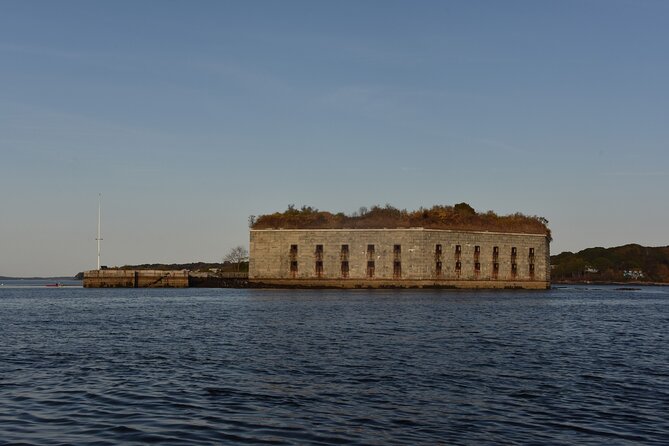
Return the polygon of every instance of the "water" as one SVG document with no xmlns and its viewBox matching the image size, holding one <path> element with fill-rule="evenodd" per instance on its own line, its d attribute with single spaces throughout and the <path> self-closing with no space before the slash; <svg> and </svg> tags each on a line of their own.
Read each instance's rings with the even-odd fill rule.
<svg viewBox="0 0 669 446">
<path fill-rule="evenodd" d="M 0 287 L 0 444 L 219 444 L 223 443 L 258 444 L 669 444 L 669 287 L 618 291 L 614 287 L 554 289 L 546 292 L 388 290 L 318 291 L 199 289 L 165 290 L 131 289 L 117 290 L 18 288 Z"/>
</svg>

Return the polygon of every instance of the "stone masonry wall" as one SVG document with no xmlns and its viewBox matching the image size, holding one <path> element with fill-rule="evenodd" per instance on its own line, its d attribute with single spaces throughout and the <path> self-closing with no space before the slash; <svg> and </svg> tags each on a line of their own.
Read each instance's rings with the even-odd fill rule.
<svg viewBox="0 0 669 446">
<path fill-rule="evenodd" d="M 105 269 L 101 270 L 93 270 L 84 272 L 83 286 L 87 288 L 114 288 L 118 287 L 129 288 L 162 287 L 168 287 L 181 288 L 189 286 L 189 278 L 188 271 L 183 270 L 173 271 L 151 270 L 124 270 Z"/>
<path fill-rule="evenodd" d="M 545 235 L 417 229 L 384 229 L 362 230 L 335 229 L 313 230 L 251 230 L 249 280 L 253 282 L 289 285 L 325 286 L 449 286 L 502 287 L 507 286 L 533 288 L 546 288 L 550 282 L 549 243 Z M 347 261 L 348 273 L 341 265 Z M 342 249 L 342 245 L 347 245 L 347 252 Z"/>
</svg>

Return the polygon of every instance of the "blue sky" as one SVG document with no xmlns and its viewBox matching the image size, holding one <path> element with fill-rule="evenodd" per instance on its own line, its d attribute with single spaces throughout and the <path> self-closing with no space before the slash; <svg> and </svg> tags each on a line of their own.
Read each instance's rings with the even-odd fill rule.
<svg viewBox="0 0 669 446">
<path fill-rule="evenodd" d="M 248 243 L 247 217 L 305 204 L 327 210 L 351 212 L 362 206 L 389 203 L 407 209 L 466 201 L 476 209 L 541 215 L 549 219 L 554 235 L 552 252 L 631 243 L 667 245 L 669 166 L 669 57 L 669 3 L 662 1 L 330 1 L 112 1 L 0 1 L 0 275 L 70 275 L 96 266 L 97 193 L 103 193 L 103 264 L 116 265 L 150 262 L 218 261 L 233 246 Z"/>
</svg>

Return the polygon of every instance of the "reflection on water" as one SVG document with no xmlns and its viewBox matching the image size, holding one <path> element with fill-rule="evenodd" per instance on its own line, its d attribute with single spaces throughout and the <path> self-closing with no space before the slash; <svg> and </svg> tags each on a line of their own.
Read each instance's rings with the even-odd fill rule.
<svg viewBox="0 0 669 446">
<path fill-rule="evenodd" d="M 665 415 L 669 402 L 669 289 L 648 287 L 635 290 L 617 290 L 613 287 L 565 287 L 543 292 L 366 290 L 348 291 L 184 289 L 177 290 L 56 288 L 4 288 L 0 292 L 0 438 L 5 442 L 100 444 L 136 443 L 367 444 L 436 444 L 669 444 L 669 423 Z"/>
</svg>

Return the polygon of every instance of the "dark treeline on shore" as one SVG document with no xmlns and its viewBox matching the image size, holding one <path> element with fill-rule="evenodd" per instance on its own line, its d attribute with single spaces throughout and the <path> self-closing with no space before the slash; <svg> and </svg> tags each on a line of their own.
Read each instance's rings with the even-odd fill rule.
<svg viewBox="0 0 669 446">
<path fill-rule="evenodd" d="M 113 269 L 130 270 L 181 270 L 185 269 L 190 271 L 205 272 L 214 272 L 219 271 L 223 272 L 244 271 L 248 271 L 248 262 L 241 262 L 240 264 L 229 262 L 218 263 L 198 262 L 191 263 L 185 263 L 179 264 L 175 263 L 171 264 L 163 264 L 157 263 L 153 264 L 125 265 L 120 267 L 116 267 Z"/>
<path fill-rule="evenodd" d="M 193 262 L 189 263 L 176 263 L 168 264 L 158 263 L 148 264 L 128 265 L 109 267 L 104 267 L 107 269 L 130 270 L 158 270 L 162 271 L 185 270 L 204 273 L 215 274 L 219 272 L 244 272 L 248 271 L 248 262 L 240 262 L 239 264 L 230 262 L 217 263 L 205 262 Z M 83 271 L 74 276 L 78 279 L 83 279 Z"/>
<path fill-rule="evenodd" d="M 585 249 L 576 253 L 566 252 L 550 257 L 552 266 L 551 277 L 552 281 L 635 282 L 660 282 L 669 283 L 669 246 L 661 247 L 646 247 L 636 244 L 630 244 L 622 246 L 609 248 L 596 247 Z"/>
</svg>

